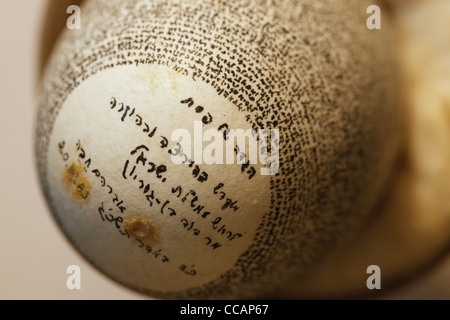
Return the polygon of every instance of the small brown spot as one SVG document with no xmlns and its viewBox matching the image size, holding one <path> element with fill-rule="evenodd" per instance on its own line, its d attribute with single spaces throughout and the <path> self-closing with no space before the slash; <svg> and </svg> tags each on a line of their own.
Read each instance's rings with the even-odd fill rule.
<svg viewBox="0 0 450 320">
<path fill-rule="evenodd" d="M 65 167 L 63 171 L 62 178 L 65 188 L 70 191 L 72 199 L 80 203 L 88 201 L 90 197 L 91 187 L 92 185 L 87 176 L 85 172 L 85 166 L 78 162 L 73 162 L 73 163 Z"/>
<path fill-rule="evenodd" d="M 159 226 L 151 218 L 132 216 L 127 218 L 123 221 L 122 225 L 134 239 L 139 240 L 144 243 L 149 245 L 154 244 L 160 242 L 159 230 Z"/>
</svg>

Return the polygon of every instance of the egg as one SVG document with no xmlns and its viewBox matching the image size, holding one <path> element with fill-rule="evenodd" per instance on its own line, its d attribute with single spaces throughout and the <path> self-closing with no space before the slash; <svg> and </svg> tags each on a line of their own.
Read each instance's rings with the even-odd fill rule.
<svg viewBox="0 0 450 320">
<path fill-rule="evenodd" d="M 41 81 L 35 140 L 37 165 L 42 188 L 53 216 L 70 242 L 96 268 L 119 283 L 154 297 L 187 299 L 210 298 L 252 298 L 271 292 L 307 275 L 337 247 L 344 245 L 367 219 L 387 180 L 393 162 L 398 153 L 402 126 L 402 111 L 397 97 L 396 64 L 388 17 L 383 17 L 383 29 L 368 30 L 366 22 L 370 1 L 345 1 L 335 2 L 305 0 L 275 1 L 122 1 L 88 1 L 81 6 L 81 28 L 64 30 L 49 58 Z"/>
</svg>

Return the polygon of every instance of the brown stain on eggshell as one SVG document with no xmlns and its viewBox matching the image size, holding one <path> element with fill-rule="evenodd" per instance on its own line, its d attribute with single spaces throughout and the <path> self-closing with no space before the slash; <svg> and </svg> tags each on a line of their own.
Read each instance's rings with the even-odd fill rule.
<svg viewBox="0 0 450 320">
<path fill-rule="evenodd" d="M 165 69 L 164 73 L 156 72 L 161 69 L 153 69 L 145 74 L 141 74 L 137 76 L 139 82 L 147 83 L 149 89 L 152 94 L 155 94 L 156 90 L 160 89 L 162 87 L 169 88 L 175 91 L 178 87 L 178 79 L 180 78 L 180 74 L 177 71 L 173 70 L 175 64 L 171 64 Z"/>
<path fill-rule="evenodd" d="M 89 180 L 86 174 L 84 165 L 78 162 L 74 162 L 64 168 L 62 175 L 62 180 L 66 189 L 70 191 L 71 198 L 81 204 L 81 203 L 89 201 L 90 197 L 91 190 L 92 184 Z"/>
<path fill-rule="evenodd" d="M 134 240 L 139 241 L 143 243 L 148 245 L 152 245 L 160 242 L 160 238 L 159 231 L 160 227 L 156 224 L 154 220 L 146 217 L 135 216 L 131 216 L 124 219 L 122 225 Z"/>
</svg>

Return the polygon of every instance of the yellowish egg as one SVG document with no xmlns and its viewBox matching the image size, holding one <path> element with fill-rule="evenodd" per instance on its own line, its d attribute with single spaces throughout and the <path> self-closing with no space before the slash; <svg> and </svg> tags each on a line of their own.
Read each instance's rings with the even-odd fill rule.
<svg viewBox="0 0 450 320">
<path fill-rule="evenodd" d="M 81 28 L 64 31 L 50 57 L 42 80 L 36 130 L 36 153 L 41 184 L 53 216 L 76 249 L 99 270 L 120 283 L 155 297 L 172 298 L 250 298 L 270 292 L 304 276 L 328 256 L 337 245 L 345 243 L 365 220 L 379 196 L 398 151 L 402 124 L 397 92 L 395 55 L 387 17 L 381 30 L 369 30 L 366 25 L 368 1 L 162 1 L 99 1 L 85 1 L 81 9 Z"/>
</svg>

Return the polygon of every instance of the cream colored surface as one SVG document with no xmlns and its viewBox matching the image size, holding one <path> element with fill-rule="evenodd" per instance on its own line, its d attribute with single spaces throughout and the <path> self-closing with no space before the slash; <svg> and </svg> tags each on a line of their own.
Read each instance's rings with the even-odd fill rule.
<svg viewBox="0 0 450 320">
<path fill-rule="evenodd" d="M 175 150 L 176 142 L 171 141 L 172 132 L 178 128 L 190 131 L 193 152 L 189 157 L 199 164 L 203 162 L 195 156 L 199 135 L 193 127 L 194 121 L 198 121 L 200 134 L 211 128 L 215 133 L 221 124 L 228 123 L 231 128 L 251 129 L 244 115 L 233 112 L 233 104 L 223 97 L 218 98 L 215 90 L 203 83 L 178 75 L 165 66 L 142 65 L 137 68 L 133 66 L 121 66 L 103 71 L 83 82 L 66 100 L 56 120 L 50 142 L 48 165 L 50 192 L 60 224 L 78 249 L 108 275 L 134 287 L 160 291 L 176 291 L 202 285 L 215 279 L 232 267 L 239 256 L 245 252 L 251 243 L 263 215 L 270 205 L 270 176 L 259 174 L 259 165 L 255 165 L 257 172 L 251 181 L 243 175 L 239 164 L 204 166 L 209 178 L 201 183 L 191 175 L 193 170 L 186 164 L 174 164 L 167 150 Z M 99 207 L 104 208 L 104 215 L 122 216 L 126 219 L 137 215 L 150 218 L 159 226 L 159 242 L 150 245 L 152 252 L 160 251 L 170 261 L 163 261 L 149 254 L 136 243 L 120 234 L 115 226 L 99 217 Z M 89 198 L 82 202 L 64 187 L 61 174 L 74 163 L 84 163 L 88 158 L 92 160 L 85 176 L 90 182 Z M 237 210 L 222 208 L 224 201 L 219 199 L 220 195 L 214 196 L 213 191 L 221 182 L 224 186 L 220 190 L 236 203 Z M 198 105 L 204 106 L 214 117 L 211 124 L 202 127 L 201 116 L 192 110 Z M 167 166 L 160 179 L 147 171 L 149 161 Z M 126 209 L 122 214 L 114 204 L 113 198 L 116 193 Z M 191 108 L 179 102 L 193 95 L 196 103 Z M 120 106 L 121 102 L 133 109 L 125 118 Z M 154 136 L 149 138 L 142 123 L 147 123 L 151 131 L 157 126 Z M 191 207 L 191 200 L 205 208 L 197 214 Z M 81 143 L 85 155 L 84 159 L 80 158 L 76 143 Z M 69 158 L 64 162 L 58 147 L 64 141 L 63 153 Z M 140 186 L 140 179 L 151 187 L 146 193 Z M 168 138 L 168 147 L 161 148 L 161 137 Z M 206 148 L 209 142 L 203 142 L 203 160 L 207 159 Z M 107 182 L 103 182 L 93 174 L 97 169 Z M 130 152 L 144 145 L 148 150 L 140 149 L 133 157 Z M 141 153 L 146 160 L 144 165 L 136 160 Z M 183 226 L 182 219 L 186 220 L 194 229 Z M 228 230 L 223 234 L 218 231 L 222 225 Z M 148 75 L 157 75 L 157 79 L 148 81 Z M 111 97 L 117 104 L 111 109 Z M 182 265 L 187 266 L 186 272 L 179 270 Z M 195 269 L 195 276 L 185 274 Z M 173 208 L 176 213 L 172 216 L 168 208 Z M 173 193 L 180 185 L 183 191 Z M 219 144 L 224 140 L 219 132 Z M 221 222 L 212 226 L 218 217 Z M 145 195 L 153 195 L 149 202 Z M 189 193 L 194 190 L 196 199 Z M 170 202 L 163 211 L 162 205 Z"/>
<path fill-rule="evenodd" d="M 0 95 L 2 99 L 2 117 L 0 117 L 0 140 L 1 144 L 0 171 L 0 251 L 2 255 L 0 267 L 0 299 L 129 299 L 138 299 L 143 297 L 114 283 L 94 269 L 74 251 L 57 228 L 51 217 L 41 196 L 35 172 L 32 148 L 32 134 L 35 106 L 32 96 L 35 64 L 33 53 L 37 51 L 37 32 L 44 1 L 15 0 L 17 1 L 0 1 L 0 11 L 1 39 L 7 44 L 0 52 L 2 76 L 0 80 Z M 398 291 L 390 294 L 387 298 L 443 298 L 450 299 L 450 261 L 441 264 L 430 273 Z M 66 287 L 66 267 L 72 264 L 80 265 L 82 272 L 82 291 L 69 291 Z M 446 116 L 438 116 L 439 124 Z M 431 126 L 431 135 L 436 130 Z M 432 169 L 439 166 L 432 165 Z"/>
</svg>

